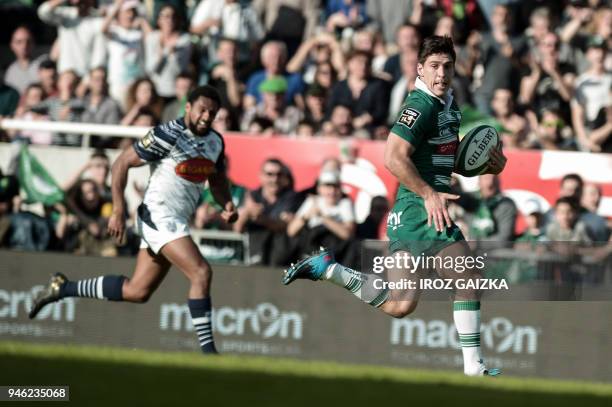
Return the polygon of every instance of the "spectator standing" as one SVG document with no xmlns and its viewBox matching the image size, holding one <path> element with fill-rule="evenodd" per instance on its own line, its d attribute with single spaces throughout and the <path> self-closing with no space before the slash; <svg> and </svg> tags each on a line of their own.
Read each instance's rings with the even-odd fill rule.
<svg viewBox="0 0 612 407">
<path fill-rule="evenodd" d="M 612 74 L 605 71 L 604 64 L 607 49 L 604 41 L 597 37 L 592 37 L 588 42 L 586 54 L 589 65 L 589 69 L 576 79 L 574 97 L 571 102 L 572 121 L 579 147 L 583 151 L 612 153 Z"/>
<path fill-rule="evenodd" d="M 32 52 L 34 45 L 33 37 L 30 29 L 25 26 L 20 26 L 15 29 L 12 35 L 10 43 L 11 50 L 14 54 L 16 59 L 6 70 L 4 78 L 5 83 L 17 90 L 21 95 L 26 90 L 27 86 L 38 81 L 38 69 L 40 62 L 46 59 L 46 54 L 37 58 L 33 58 Z"/>
<path fill-rule="evenodd" d="M 116 101 L 124 101 L 124 94 L 133 82 L 144 75 L 144 35 L 152 31 L 145 18 L 138 16 L 139 3 L 135 0 L 116 0 L 115 4 L 108 11 L 102 26 L 102 31 L 107 36 L 109 93 Z"/>
<path fill-rule="evenodd" d="M 387 0 L 383 1 L 377 0 L 366 0 L 366 11 L 371 24 L 376 30 L 383 33 L 383 38 L 385 43 L 392 43 L 398 27 L 406 21 L 408 21 L 418 27 L 421 22 L 423 7 L 423 0 Z"/>
<path fill-rule="evenodd" d="M 537 113 L 545 108 L 559 111 L 565 122 L 569 123 L 569 103 L 572 93 L 572 84 L 575 77 L 571 66 L 559 62 L 559 41 L 557 35 L 553 33 L 547 33 L 538 45 L 537 52 L 531 52 L 530 73 L 522 78 L 520 86 L 519 101 L 524 104 L 531 105 Z"/>
<path fill-rule="evenodd" d="M 235 0 L 203 0 L 197 5 L 190 23 L 190 33 L 202 36 L 203 53 L 205 57 L 203 61 L 205 65 L 215 62 L 215 50 L 218 45 L 218 40 L 222 38 L 230 39 L 236 43 L 239 62 L 247 62 L 252 54 L 252 49 L 264 38 L 265 32 L 256 12 L 250 4 Z"/>
<path fill-rule="evenodd" d="M 38 7 L 38 17 L 44 22 L 58 27 L 58 38 L 60 51 L 57 69 L 60 74 L 67 70 L 71 70 L 81 77 L 87 74 L 93 67 L 105 66 L 105 50 L 104 37 L 102 33 L 102 19 L 94 9 L 94 0 L 69 0 L 69 5 L 64 5 L 68 0 L 48 0 Z"/>
<path fill-rule="evenodd" d="M 158 29 L 146 35 L 145 40 L 145 69 L 155 85 L 157 93 L 162 97 L 168 99 L 175 97 L 174 83 L 176 78 L 180 73 L 188 70 L 191 54 L 191 44 L 189 34 L 181 31 L 181 18 L 174 7 L 170 5 L 163 5 L 160 10 L 157 21 Z"/>
<path fill-rule="evenodd" d="M 315 75 L 318 65 L 330 62 L 336 72 L 342 72 L 341 76 L 344 77 L 345 67 L 345 59 L 340 44 L 331 34 L 325 33 L 321 33 L 316 36 L 305 41 L 301 44 L 296 53 L 289 61 L 287 65 L 287 71 L 291 73 L 301 73 L 305 83 L 310 84 L 315 83 Z"/>
</svg>

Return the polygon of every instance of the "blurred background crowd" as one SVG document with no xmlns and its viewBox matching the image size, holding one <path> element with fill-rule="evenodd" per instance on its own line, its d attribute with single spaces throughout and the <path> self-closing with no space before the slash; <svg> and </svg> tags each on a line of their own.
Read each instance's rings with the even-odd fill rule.
<svg viewBox="0 0 612 407">
<path fill-rule="evenodd" d="M 432 34 L 452 36 L 457 51 L 456 72 L 453 85 L 456 100 L 465 115 L 485 117 L 500 129 L 505 149 L 571 150 L 598 153 L 612 153 L 612 5 L 606 0 L 183 0 L 13 0 L 0 3 L 3 43 L 10 45 L 1 53 L 0 117 L 148 127 L 182 116 L 189 90 L 199 84 L 211 84 L 220 91 L 223 105 L 213 126 L 220 132 L 237 131 L 263 137 L 360 139 L 384 140 L 406 95 L 414 88 L 420 39 Z M 382 237 L 390 204 L 385 197 L 373 198 L 369 217 L 357 225 L 352 202 L 340 189 L 340 159 L 330 158 L 324 162 L 316 186 L 296 192 L 290 167 L 280 158 L 271 157 L 260 167 L 260 187 L 252 191 L 235 184 L 231 189 L 241 215 L 233 231 L 250 233 L 252 262 L 279 266 L 322 244 L 334 248 L 341 260 L 354 264 L 358 261 L 359 240 Z M 118 247 L 105 237 L 105 221 L 110 213 L 109 158 L 99 149 L 75 176 L 63 182 L 64 202 L 46 206 L 44 217 L 20 211 L 19 182 L 15 176 L 3 175 L 0 181 L 0 239 L 5 246 L 35 250 L 53 249 L 104 255 L 133 254 L 139 239 L 131 235 L 126 246 Z M 515 236 L 516 204 L 501 194 L 499 179 L 493 176 L 479 177 L 480 193 L 464 197 L 451 209 L 466 235 L 474 239 L 509 241 L 516 239 L 582 241 L 609 241 L 608 221 L 596 214 L 602 190 L 571 174 L 562 180 L 558 200 L 550 212 L 533 203 L 523 235 Z M 0 131 L 0 141 L 63 146 L 80 146 L 79 135 L 39 131 Z M 206 191 L 193 221 L 195 229 L 231 228 L 219 221 L 219 209 Z M 90 143 L 98 149 L 126 148 L 132 140 L 95 136 Z"/>
</svg>

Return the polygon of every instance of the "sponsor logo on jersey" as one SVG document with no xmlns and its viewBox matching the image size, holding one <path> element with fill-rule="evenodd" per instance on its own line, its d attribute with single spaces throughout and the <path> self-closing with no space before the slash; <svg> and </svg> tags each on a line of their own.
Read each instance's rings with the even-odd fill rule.
<svg viewBox="0 0 612 407">
<path fill-rule="evenodd" d="M 421 114 L 420 112 L 414 109 L 410 108 L 403 110 L 397 122 L 405 126 L 411 130 L 413 126 L 416 121 Z"/>
<path fill-rule="evenodd" d="M 215 164 L 211 160 L 200 157 L 186 160 L 176 165 L 175 170 L 176 175 L 191 182 L 198 183 L 205 182 L 209 175 L 215 172 Z"/>
<path fill-rule="evenodd" d="M 459 144 L 458 141 L 454 141 L 449 143 L 437 145 L 435 148 L 435 154 L 446 155 L 453 155 L 455 154 Z"/>
<path fill-rule="evenodd" d="M 140 139 L 140 142 L 143 148 L 148 149 L 151 145 L 155 143 L 155 138 L 153 134 L 153 130 L 152 128 L 145 136 Z"/>
</svg>

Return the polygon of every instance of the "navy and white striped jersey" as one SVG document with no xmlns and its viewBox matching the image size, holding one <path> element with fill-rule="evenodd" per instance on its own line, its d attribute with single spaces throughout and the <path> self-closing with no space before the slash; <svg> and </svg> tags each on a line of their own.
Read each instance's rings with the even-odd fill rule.
<svg viewBox="0 0 612 407">
<path fill-rule="evenodd" d="M 222 136 L 211 128 L 205 136 L 195 136 L 187 127 L 182 117 L 155 127 L 145 136 L 134 144 L 135 151 L 141 159 L 150 164 L 151 174 L 143 202 L 152 212 L 156 212 L 162 216 L 177 217 L 187 220 L 192 216 L 195 210 L 205 182 L 210 174 L 225 171 L 224 164 L 224 142 Z"/>
</svg>

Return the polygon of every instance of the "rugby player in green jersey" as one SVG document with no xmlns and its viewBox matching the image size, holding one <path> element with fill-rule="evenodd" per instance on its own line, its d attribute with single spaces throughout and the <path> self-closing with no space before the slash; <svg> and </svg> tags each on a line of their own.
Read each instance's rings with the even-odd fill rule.
<svg viewBox="0 0 612 407">
<path fill-rule="evenodd" d="M 395 204 L 389 216 L 387 228 L 390 254 L 396 259 L 402 256 L 437 256 L 444 259 L 471 256 L 471 252 L 459 228 L 451 221 L 447 208 L 448 201 L 459 197 L 450 193 L 451 174 L 454 170 L 455 154 L 459 143 L 458 134 L 462 115 L 453 99 L 451 87 L 456 57 L 452 41 L 449 37 L 433 36 L 425 39 L 420 49 L 415 88 L 406 99 L 388 136 L 384 159 L 386 167 L 398 180 L 400 184 Z M 420 293 L 419 289 L 390 289 L 388 285 L 380 284 L 381 275 L 356 271 L 335 262 L 331 251 L 324 249 L 287 269 L 282 282 L 287 285 L 296 279 L 327 280 L 345 288 L 367 303 L 396 318 L 404 317 L 416 309 Z M 454 290 L 453 315 L 463 353 L 464 373 L 469 376 L 498 375 L 500 370 L 487 368 L 482 358 L 480 346 L 480 305 L 478 289 L 468 288 Z M 479 279 L 480 275 L 477 269 L 469 269 L 459 272 L 453 268 L 443 267 L 439 264 L 435 269 L 438 276 L 447 279 Z M 418 280 L 425 270 L 411 270 L 396 265 L 387 272 L 387 281 Z M 490 151 L 487 173 L 498 174 L 503 170 L 506 160 L 500 148 Z"/>
</svg>

